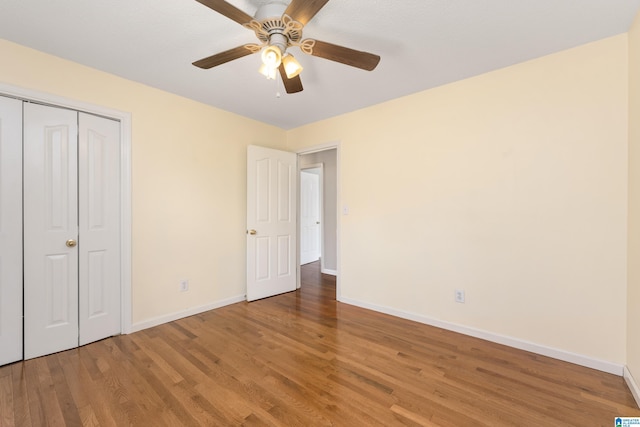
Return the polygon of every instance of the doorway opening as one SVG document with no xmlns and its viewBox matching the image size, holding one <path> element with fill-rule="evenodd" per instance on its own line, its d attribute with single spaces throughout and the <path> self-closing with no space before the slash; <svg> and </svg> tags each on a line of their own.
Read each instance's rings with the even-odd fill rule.
<svg viewBox="0 0 640 427">
<path fill-rule="evenodd" d="M 313 262 L 317 262 L 321 273 L 335 276 L 338 282 L 338 206 L 338 149 L 337 144 L 304 152 L 298 152 L 299 188 L 299 264 L 304 265 Z M 336 296 L 339 296 L 339 283 L 336 283 Z"/>
</svg>

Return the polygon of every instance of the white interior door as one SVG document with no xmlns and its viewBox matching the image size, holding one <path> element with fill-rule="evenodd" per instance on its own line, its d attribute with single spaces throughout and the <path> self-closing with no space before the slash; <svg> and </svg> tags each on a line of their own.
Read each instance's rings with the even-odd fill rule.
<svg viewBox="0 0 640 427">
<path fill-rule="evenodd" d="M 24 324 L 25 328 L 24 357 L 28 359 L 78 346 L 78 249 L 76 244 L 78 237 L 77 170 L 77 112 L 54 107 L 25 103 L 24 108 L 24 286 Z"/>
<path fill-rule="evenodd" d="M 255 146 L 248 146 L 247 162 L 247 300 L 251 301 L 295 290 L 297 283 L 296 277 L 297 267 L 296 234 L 297 154 Z"/>
<path fill-rule="evenodd" d="M 317 261 L 320 257 L 321 251 L 320 226 L 321 222 L 320 195 L 320 168 L 315 168 L 311 170 L 302 170 L 300 176 L 300 185 L 301 189 L 300 194 L 300 228 L 301 232 L 300 241 L 300 264 L 303 265 L 308 263 Z"/>
<path fill-rule="evenodd" d="M 22 101 L 4 97 L 0 97 L 0 365 L 22 360 L 23 333 L 22 316 Z"/>
<path fill-rule="evenodd" d="M 79 228 L 79 344 L 82 345 L 120 333 L 121 328 L 120 323 L 121 298 L 120 289 L 120 193 L 119 188 L 120 160 L 120 124 L 116 121 L 79 112 L 78 160 Z"/>
</svg>

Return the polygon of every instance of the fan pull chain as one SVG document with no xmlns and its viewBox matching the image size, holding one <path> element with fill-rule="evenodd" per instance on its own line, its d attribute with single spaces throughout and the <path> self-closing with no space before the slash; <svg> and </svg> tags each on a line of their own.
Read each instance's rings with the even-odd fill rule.
<svg viewBox="0 0 640 427">
<path fill-rule="evenodd" d="M 277 76 L 274 80 L 275 80 L 276 91 L 276 95 L 275 93 L 277 99 L 280 99 L 281 95 L 279 89 L 279 80 Z"/>
</svg>

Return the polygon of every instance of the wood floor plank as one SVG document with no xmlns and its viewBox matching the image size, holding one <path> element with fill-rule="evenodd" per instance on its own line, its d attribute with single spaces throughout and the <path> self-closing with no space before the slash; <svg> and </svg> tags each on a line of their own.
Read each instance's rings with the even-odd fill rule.
<svg viewBox="0 0 640 427">
<path fill-rule="evenodd" d="M 45 359 L 51 376 L 51 386 L 54 390 L 57 402 L 62 414 L 62 418 L 64 421 L 64 425 L 71 427 L 82 426 L 82 422 L 78 408 L 71 394 L 62 368 L 59 362 L 59 355 L 53 355 L 57 357 L 50 357 Z"/>
<path fill-rule="evenodd" d="M 28 426 L 35 425 L 31 420 L 27 395 L 27 392 L 24 363 L 15 363 L 15 364 L 0 368 L 0 370 L 4 370 L 12 377 L 13 411 L 9 416 L 9 417 L 13 416 L 14 424 L 16 426 Z"/>
<path fill-rule="evenodd" d="M 615 416 L 640 416 L 640 412 L 623 378 L 550 358 L 337 302 L 335 298 L 335 277 L 320 274 L 318 262 L 301 267 L 302 289 L 251 303 L 238 303 L 132 334 L 110 338 L 69 351 L 0 367 L 0 426 L 80 425 L 85 426 L 326 426 L 495 426 L 539 427 L 563 425 L 611 426 Z"/>
<path fill-rule="evenodd" d="M 12 379 L 10 370 L 7 370 L 0 373 L 0 426 L 14 426 L 15 422 L 13 414 L 13 400 Z"/>
<path fill-rule="evenodd" d="M 418 425 L 428 427 L 436 427 L 439 425 L 430 421 L 429 419 L 422 416 L 404 408 L 402 406 L 394 404 L 391 408 L 391 411 L 405 418 L 414 422 Z"/>
<path fill-rule="evenodd" d="M 82 397 L 81 403 L 85 408 L 88 403 L 91 407 L 91 414 L 85 409 L 84 416 L 93 422 L 93 418 L 102 426 L 117 427 L 119 423 L 125 423 L 127 418 L 123 409 L 110 414 L 110 406 L 107 401 L 111 397 L 107 387 L 104 383 L 104 379 L 98 373 L 97 363 L 95 358 L 91 354 L 89 350 L 99 344 L 95 343 L 76 350 L 75 350 L 77 358 L 75 358 L 76 366 L 75 374 L 67 370 L 69 376 L 75 377 L 74 381 L 78 380 L 80 389 L 76 394 L 76 400 L 79 392 Z M 78 405 L 78 399 L 75 404 Z"/>
<path fill-rule="evenodd" d="M 95 358 L 100 353 L 109 366 L 104 379 L 99 386 L 104 389 L 103 381 L 108 384 L 107 389 L 112 390 L 115 384 L 119 384 L 118 400 L 113 403 L 127 408 L 127 419 L 133 426 L 143 421 L 152 422 L 157 426 L 165 425 L 160 415 L 164 412 L 164 405 L 158 404 L 161 400 L 156 390 L 149 386 L 140 373 L 139 369 L 132 365 L 130 355 L 122 353 L 120 348 L 117 344 L 119 337 L 112 339 L 104 340 L 86 350 L 97 352 L 93 354 Z M 118 377 L 117 382 L 110 377 Z"/>
<path fill-rule="evenodd" d="M 39 358 L 34 360 L 34 367 L 38 381 L 36 385 L 37 393 L 34 397 L 39 397 L 39 406 L 37 410 L 42 417 L 47 426 L 65 426 L 64 416 L 56 393 L 54 380 L 48 362 L 51 358 Z M 73 418 L 71 422 L 75 421 Z"/>
</svg>

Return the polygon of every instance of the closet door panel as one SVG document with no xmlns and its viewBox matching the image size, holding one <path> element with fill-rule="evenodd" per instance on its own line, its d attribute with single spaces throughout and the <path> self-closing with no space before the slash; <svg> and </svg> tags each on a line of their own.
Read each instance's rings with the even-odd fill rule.
<svg viewBox="0 0 640 427">
<path fill-rule="evenodd" d="M 79 249 L 79 291 L 80 345 L 82 345 L 120 333 L 120 300 L 120 189 L 119 185 L 120 165 L 120 122 L 79 112 L 79 231 L 81 238 Z"/>
<path fill-rule="evenodd" d="M 22 324 L 22 101 L 0 96 L 0 365 L 22 360 L 23 337 Z"/>
<path fill-rule="evenodd" d="M 72 348 L 78 346 L 78 243 L 78 213 L 77 190 L 77 112 L 55 107 L 24 103 L 24 297 L 25 333 L 24 352 L 27 359 Z"/>
</svg>

